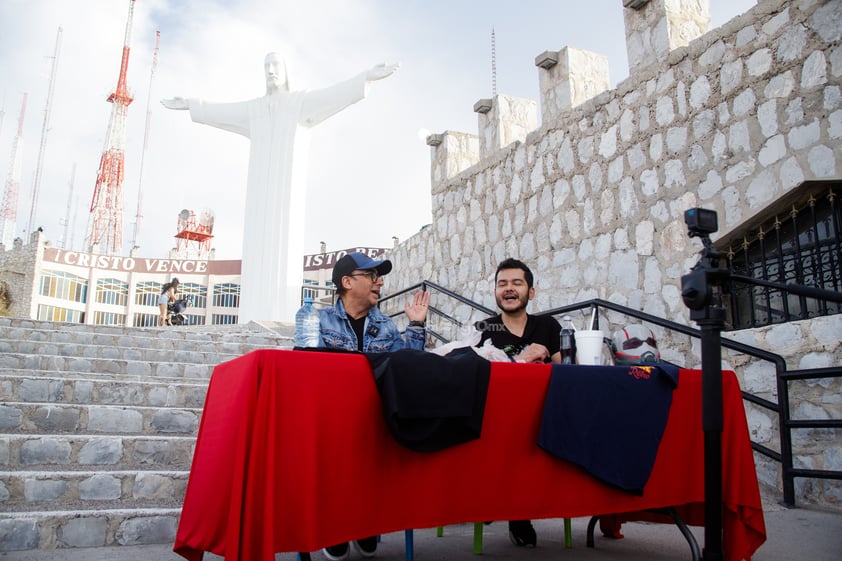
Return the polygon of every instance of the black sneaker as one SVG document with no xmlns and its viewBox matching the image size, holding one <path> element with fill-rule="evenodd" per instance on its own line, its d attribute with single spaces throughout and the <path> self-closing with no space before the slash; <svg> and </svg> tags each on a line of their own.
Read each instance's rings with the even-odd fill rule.
<svg viewBox="0 0 842 561">
<path fill-rule="evenodd" d="M 322 551 L 325 556 L 332 561 L 341 561 L 348 558 L 349 554 L 349 546 L 348 542 L 336 545 L 325 548 Z"/>
<path fill-rule="evenodd" d="M 378 536 L 372 536 L 364 539 L 356 540 L 352 542 L 356 550 L 362 557 L 367 558 L 373 557 L 376 551 L 378 540 Z"/>
<path fill-rule="evenodd" d="M 508 522 L 510 540 L 511 540 L 513 544 L 519 547 L 526 547 L 535 548 L 537 541 L 537 536 L 534 528 L 532 525 L 530 520 L 517 520 Z"/>
</svg>

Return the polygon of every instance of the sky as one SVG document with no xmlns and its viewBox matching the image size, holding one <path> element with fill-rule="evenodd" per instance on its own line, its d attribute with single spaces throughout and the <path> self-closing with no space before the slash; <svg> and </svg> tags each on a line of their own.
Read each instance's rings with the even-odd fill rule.
<svg viewBox="0 0 842 561">
<path fill-rule="evenodd" d="M 382 62 L 401 64 L 396 74 L 372 84 L 369 96 L 312 129 L 308 165 L 305 253 L 318 253 L 323 241 L 329 251 L 353 247 L 392 247 L 395 237 L 403 241 L 431 222 L 430 151 L 425 135 L 449 130 L 476 133 L 475 101 L 492 96 L 492 33 L 493 29 L 497 93 L 539 100 L 536 55 L 570 46 L 607 56 L 612 87 L 629 77 L 621 0 L 564 1 L 560 0 L 296 0 L 135 0 L 127 81 L 133 97 L 126 122 L 123 255 L 135 244 L 141 257 L 166 257 L 175 244 L 179 212 L 185 208 L 199 215 L 206 209 L 213 212 L 216 259 L 241 259 L 249 139 L 190 121 L 189 112 L 166 110 L 159 100 L 176 96 L 214 101 L 240 101 L 265 95 L 264 56 L 273 50 L 286 58 L 292 89 L 313 89 L 332 85 Z M 96 175 L 108 131 L 112 105 L 106 101 L 118 80 L 130 0 L 0 0 L 0 178 L 5 189 L 23 94 L 28 94 L 20 152 L 21 166 L 16 235 L 28 240 L 27 228 L 42 227 L 52 246 L 83 252 Z M 755 0 L 711 0 L 712 29 L 751 8 Z M 46 137 L 42 136 L 58 29 L 62 30 Z M 42 138 L 44 143 L 38 193 L 33 206 L 33 189 Z M 161 31 L 153 76 L 156 31 Z"/>
</svg>

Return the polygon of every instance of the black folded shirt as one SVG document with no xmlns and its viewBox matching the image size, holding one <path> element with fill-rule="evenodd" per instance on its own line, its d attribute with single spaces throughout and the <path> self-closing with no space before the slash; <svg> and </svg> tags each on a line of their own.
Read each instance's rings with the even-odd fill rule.
<svg viewBox="0 0 842 561">
<path fill-rule="evenodd" d="M 408 349 L 385 353 L 366 353 L 373 372 L 382 404 L 384 417 L 389 430 L 398 442 L 414 451 L 431 452 L 472 440 L 480 437 L 490 375 L 490 363 L 468 348 L 458 349 L 443 357 L 432 353 Z"/>
</svg>

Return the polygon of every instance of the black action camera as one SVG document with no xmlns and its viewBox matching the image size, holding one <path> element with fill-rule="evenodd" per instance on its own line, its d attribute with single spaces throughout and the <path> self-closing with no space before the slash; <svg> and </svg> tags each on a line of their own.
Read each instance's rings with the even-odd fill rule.
<svg viewBox="0 0 842 561">
<path fill-rule="evenodd" d="M 690 237 L 704 237 L 717 231 L 718 229 L 718 220 L 716 211 L 702 208 L 694 208 L 685 211 L 685 222 L 688 227 L 688 233 Z"/>
</svg>

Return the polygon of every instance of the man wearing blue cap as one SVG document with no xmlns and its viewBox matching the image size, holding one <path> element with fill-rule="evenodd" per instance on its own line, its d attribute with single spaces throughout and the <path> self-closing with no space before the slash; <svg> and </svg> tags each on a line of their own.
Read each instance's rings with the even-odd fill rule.
<svg viewBox="0 0 842 561">
<path fill-rule="evenodd" d="M 320 310 L 320 334 L 325 347 L 366 352 L 386 352 L 407 348 L 423 350 L 426 336 L 425 323 L 430 297 L 428 292 L 422 291 L 416 294 L 412 303 L 407 302 L 405 309 L 409 324 L 403 337 L 392 320 L 381 312 L 377 306 L 383 284 L 383 277 L 391 271 L 392 264 L 390 260 L 375 261 L 363 253 L 352 252 L 339 259 L 333 269 L 332 277 L 339 299 L 335 306 Z"/>
<path fill-rule="evenodd" d="M 352 252 L 339 259 L 333 269 L 332 278 L 339 298 L 335 306 L 320 310 L 320 336 L 325 347 L 371 353 L 388 352 L 406 348 L 424 350 L 426 336 L 425 323 L 430 297 L 427 291 L 416 292 L 412 303 L 406 302 L 405 310 L 409 323 L 403 337 L 391 318 L 382 313 L 377 306 L 383 284 L 383 277 L 391 271 L 392 263 L 388 260 L 376 261 L 362 253 Z M 373 557 L 377 546 L 377 535 L 353 541 L 354 547 L 364 557 Z M 346 559 L 349 554 L 349 543 L 345 542 L 324 549 L 323 553 L 329 560 L 336 561 Z"/>
</svg>

